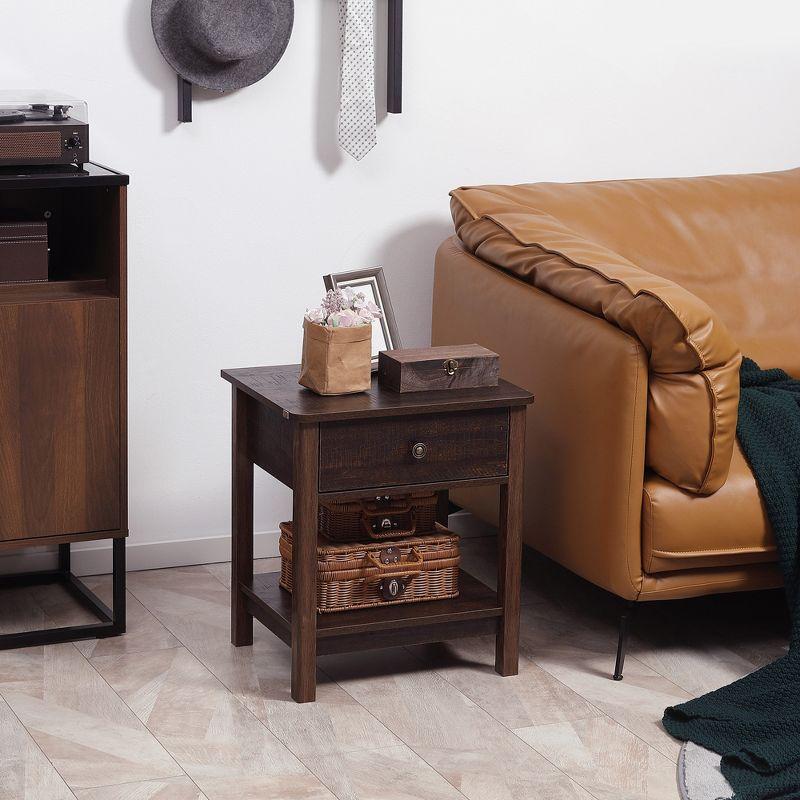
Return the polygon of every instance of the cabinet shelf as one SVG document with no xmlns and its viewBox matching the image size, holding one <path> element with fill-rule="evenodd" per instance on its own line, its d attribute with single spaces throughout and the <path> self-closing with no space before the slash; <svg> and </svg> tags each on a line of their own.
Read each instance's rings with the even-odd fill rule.
<svg viewBox="0 0 800 800">
<path fill-rule="evenodd" d="M 113 298 L 117 296 L 109 289 L 106 279 L 95 279 L 91 280 L 75 280 L 53 281 L 37 283 L 0 284 L 0 305 L 12 305 L 42 302 L 50 302 L 107 298 Z"/>
</svg>

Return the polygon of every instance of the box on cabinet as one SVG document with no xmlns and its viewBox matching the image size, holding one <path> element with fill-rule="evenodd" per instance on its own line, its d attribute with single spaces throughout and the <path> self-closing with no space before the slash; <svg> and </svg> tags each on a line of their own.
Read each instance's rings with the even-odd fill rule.
<svg viewBox="0 0 800 800">
<path fill-rule="evenodd" d="M 48 280 L 48 231 L 46 222 L 0 222 L 0 283 L 41 282 Z"/>
</svg>

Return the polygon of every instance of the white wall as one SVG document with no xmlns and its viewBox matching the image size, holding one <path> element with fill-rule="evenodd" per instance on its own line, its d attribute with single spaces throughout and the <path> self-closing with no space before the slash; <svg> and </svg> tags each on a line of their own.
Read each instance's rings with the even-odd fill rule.
<svg viewBox="0 0 800 800">
<path fill-rule="evenodd" d="M 379 35 L 379 146 L 359 164 L 340 154 L 335 139 L 338 68 L 337 0 L 296 0 L 295 30 L 284 58 L 264 81 L 230 96 L 201 95 L 195 104 L 193 123 L 180 126 L 175 121 L 175 78 L 152 42 L 148 0 L 0 0 L 0 80 L 3 88 L 52 87 L 89 100 L 93 159 L 130 172 L 130 544 L 222 536 L 229 530 L 229 386 L 219 379 L 219 368 L 298 361 L 301 313 L 320 296 L 322 274 L 383 263 L 406 344 L 428 343 L 433 250 L 450 231 L 447 191 L 458 184 L 606 178 L 780 169 L 800 162 L 800 6 L 795 2 L 605 0 L 406 0 L 404 114 L 385 116 L 385 42 Z M 270 530 L 289 513 L 289 493 L 269 478 L 258 479 L 256 529 Z M 384 29 L 386 0 L 376 0 Z"/>
</svg>

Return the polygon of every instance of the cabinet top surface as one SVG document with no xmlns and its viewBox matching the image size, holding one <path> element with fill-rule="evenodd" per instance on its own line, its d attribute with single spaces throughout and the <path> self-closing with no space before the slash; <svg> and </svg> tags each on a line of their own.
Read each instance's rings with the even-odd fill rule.
<svg viewBox="0 0 800 800">
<path fill-rule="evenodd" d="M 0 190 L 23 188 L 62 188 L 92 186 L 120 186 L 129 184 L 129 176 L 104 166 L 89 162 L 80 169 L 66 165 L 60 166 L 0 167 Z"/>
<path fill-rule="evenodd" d="M 285 418 L 306 422 L 315 422 L 436 412 L 459 411 L 474 409 L 525 405 L 533 402 L 533 396 L 529 392 L 503 380 L 495 387 L 399 393 L 384 388 L 377 383 L 377 376 L 373 375 L 371 388 L 366 392 L 336 396 L 320 396 L 298 384 L 299 365 L 254 367 L 222 370 L 221 376 L 259 402 L 276 410 Z"/>
</svg>

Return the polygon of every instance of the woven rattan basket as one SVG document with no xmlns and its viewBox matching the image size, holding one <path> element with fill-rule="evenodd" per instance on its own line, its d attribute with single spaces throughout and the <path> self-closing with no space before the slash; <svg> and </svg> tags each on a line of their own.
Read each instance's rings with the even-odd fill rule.
<svg viewBox="0 0 800 800">
<path fill-rule="evenodd" d="M 322 613 L 458 597 L 459 537 L 438 524 L 435 533 L 404 540 L 343 544 L 331 543 L 320 537 L 317 549 L 317 609 Z M 281 523 L 280 551 L 281 557 L 281 587 L 291 592 L 293 584 L 292 547 L 292 523 Z"/>
<path fill-rule="evenodd" d="M 340 502 L 332 501 L 319 503 L 319 532 L 333 542 L 352 542 L 371 539 L 380 540 L 402 538 L 434 532 L 436 523 L 437 495 L 433 493 L 419 493 L 409 495 Z"/>
</svg>

